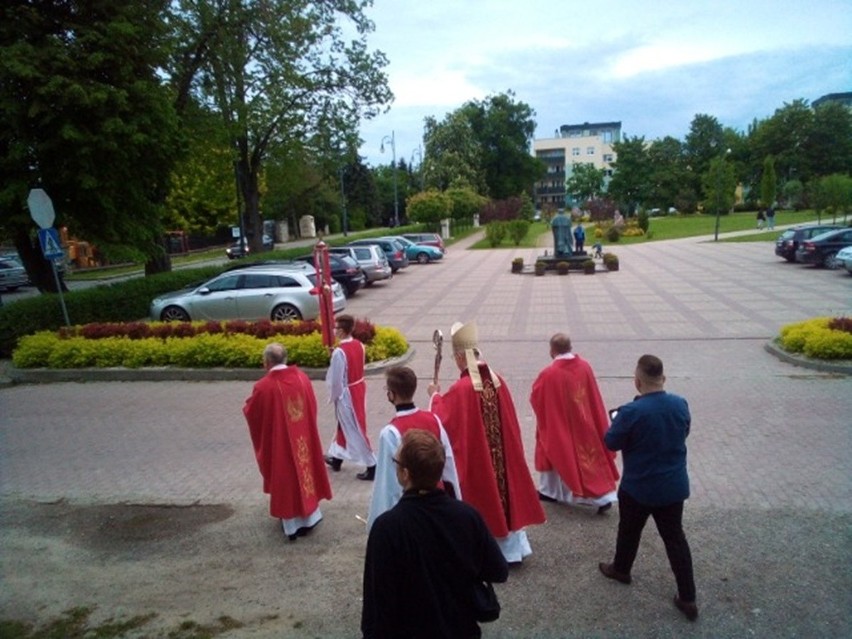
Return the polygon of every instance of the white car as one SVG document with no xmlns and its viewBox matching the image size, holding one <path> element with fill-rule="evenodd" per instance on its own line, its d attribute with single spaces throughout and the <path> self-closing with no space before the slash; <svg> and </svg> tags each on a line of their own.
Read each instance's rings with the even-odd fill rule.
<svg viewBox="0 0 852 639">
<path fill-rule="evenodd" d="M 848 247 L 840 250 L 837 254 L 835 258 L 837 263 L 844 266 L 848 272 L 852 275 L 852 247 Z"/>
<path fill-rule="evenodd" d="M 9 256 L 0 258 L 0 288 L 9 291 L 16 291 L 19 287 L 28 285 L 28 277 L 25 269 L 19 261 L 14 257 Z"/>
<path fill-rule="evenodd" d="M 258 265 L 227 271 L 196 287 L 170 293 L 155 298 L 150 305 L 150 318 L 156 321 L 233 320 L 259 320 L 266 319 L 277 321 L 311 320 L 319 317 L 319 303 L 316 288 L 316 272 L 313 266 L 304 263 Z M 333 308 L 335 314 L 345 309 L 346 299 L 340 283 L 332 282 Z"/>
</svg>

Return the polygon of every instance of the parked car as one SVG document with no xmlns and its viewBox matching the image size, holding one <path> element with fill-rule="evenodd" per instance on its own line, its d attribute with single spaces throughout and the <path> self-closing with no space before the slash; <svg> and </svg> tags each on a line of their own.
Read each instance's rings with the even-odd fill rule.
<svg viewBox="0 0 852 639">
<path fill-rule="evenodd" d="M 775 246 L 775 254 L 790 262 L 796 262 L 796 252 L 803 241 L 825 232 L 845 228 L 840 225 L 832 224 L 819 224 L 815 225 L 801 226 L 786 230 L 777 238 Z"/>
<path fill-rule="evenodd" d="M 349 243 L 350 246 L 378 245 L 383 250 L 392 270 L 394 273 L 403 268 L 407 268 L 409 264 L 409 260 L 405 253 L 405 249 L 398 241 L 385 237 L 381 238 L 374 238 L 354 240 Z"/>
<path fill-rule="evenodd" d="M 229 259 L 237 259 L 247 256 L 250 252 L 250 248 L 246 239 L 244 238 L 242 242 L 238 241 L 226 248 L 226 254 Z M 272 250 L 274 247 L 274 241 L 272 237 L 267 234 L 263 234 L 263 244 L 264 250 Z"/>
<path fill-rule="evenodd" d="M 413 242 L 402 236 L 394 236 L 390 238 L 398 242 L 403 245 L 406 255 L 410 262 L 416 262 L 421 264 L 425 264 L 435 260 L 439 260 L 443 258 L 443 252 L 437 247 L 425 244 L 418 244 Z"/>
<path fill-rule="evenodd" d="M 837 254 L 841 249 L 852 246 L 852 227 L 823 233 L 803 242 L 796 252 L 796 261 L 806 264 L 820 265 L 830 269 L 836 269 L 841 266 L 837 260 Z"/>
<path fill-rule="evenodd" d="M 435 233 L 408 233 L 401 236 L 415 243 L 435 246 L 445 253 L 446 249 L 443 241 L 440 235 Z"/>
<path fill-rule="evenodd" d="M 313 266 L 301 263 L 259 265 L 227 271 L 198 286 L 162 295 L 153 300 L 150 307 L 150 316 L 153 320 L 168 321 L 213 320 L 255 320 L 268 319 L 276 321 L 308 320 L 317 318 L 319 314 L 319 304 L 316 292 L 316 273 Z M 334 281 L 332 288 L 334 313 L 345 310 L 346 300 L 341 285 Z"/>
<path fill-rule="evenodd" d="M 343 255 L 349 256 L 357 262 L 364 272 L 367 280 L 365 286 L 371 286 L 374 282 L 392 278 L 393 272 L 389 263 L 381 248 L 375 245 L 367 246 L 351 246 L 329 247 L 330 254 Z"/>
<path fill-rule="evenodd" d="M 29 283 L 28 276 L 24 267 L 18 260 L 12 257 L 4 257 L 0 259 L 0 288 L 9 291 L 16 291 L 20 286 L 25 286 Z"/>
<path fill-rule="evenodd" d="M 837 254 L 836 258 L 837 262 L 846 268 L 850 275 L 852 275 L 852 247 L 848 247 L 840 250 Z"/>
<path fill-rule="evenodd" d="M 329 258 L 332 278 L 343 287 L 345 295 L 348 297 L 354 294 L 366 284 L 366 277 L 363 270 L 353 258 L 347 255 L 330 253 Z M 314 257 L 312 253 L 294 258 L 295 260 L 314 265 Z"/>
</svg>

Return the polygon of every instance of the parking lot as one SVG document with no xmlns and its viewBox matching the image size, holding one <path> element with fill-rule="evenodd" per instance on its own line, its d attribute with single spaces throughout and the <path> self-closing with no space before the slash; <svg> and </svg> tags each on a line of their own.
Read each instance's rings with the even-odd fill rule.
<svg viewBox="0 0 852 639">
<path fill-rule="evenodd" d="M 631 372 L 638 356 L 649 351 L 665 360 L 668 389 L 687 398 L 694 418 L 688 453 L 692 495 L 686 506 L 685 527 L 694 551 L 701 619 L 689 625 L 670 603 L 675 588 L 660 542 L 649 528 L 629 588 L 599 577 L 596 563 L 612 557 L 618 509 L 601 518 L 585 510 L 547 504 L 548 523 L 528 530 L 534 554 L 498 588 L 504 615 L 484 628 L 485 637 L 835 637 L 851 635 L 852 578 L 846 568 L 852 558 L 851 378 L 790 366 L 763 350 L 782 324 L 822 315 L 852 315 L 852 276 L 782 262 L 767 244 L 721 244 L 693 239 L 611 248 L 620 258 L 620 272 L 539 277 L 509 273 L 514 256 L 531 263 L 540 250 L 465 251 L 472 239 L 452 247 L 443 262 L 413 267 L 349 299 L 347 312 L 402 330 L 415 350 L 409 362 L 420 377 L 419 404 L 432 369 L 431 334 L 438 327 L 447 334 L 453 321 L 477 320 L 484 357 L 506 377 L 518 410 L 531 468 L 535 426 L 527 397 L 534 377 L 547 362 L 547 339 L 556 331 L 569 331 L 576 350 L 593 364 L 608 407 L 632 398 Z M 251 384 L 222 382 L 69 383 L 0 387 L 0 495 L 5 513 L 0 525 L 1 617 L 47 620 L 74 606 L 96 605 L 94 620 L 157 612 L 156 626 L 167 630 L 188 619 L 210 625 L 224 615 L 243 623 L 222 637 L 358 637 L 364 526 L 370 486 L 354 479 L 355 467 L 331 475 L 335 499 L 322 506 L 326 519 L 314 534 L 289 545 L 270 519 L 240 410 Z M 93 510 L 118 503 L 166 507 L 165 521 L 178 520 L 195 508 L 208 508 L 209 519 L 184 526 L 121 528 L 132 516 Z M 391 414 L 379 375 L 368 378 L 368 423 L 373 438 Z M 333 425 L 323 382 L 316 382 L 323 442 L 331 437 Z M 445 388 L 456 377 L 446 357 L 440 379 Z"/>
</svg>

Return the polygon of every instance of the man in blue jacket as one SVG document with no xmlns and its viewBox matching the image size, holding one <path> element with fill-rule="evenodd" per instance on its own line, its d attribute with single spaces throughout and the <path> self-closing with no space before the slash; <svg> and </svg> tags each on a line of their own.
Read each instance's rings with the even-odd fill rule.
<svg viewBox="0 0 852 639">
<path fill-rule="evenodd" d="M 607 447 L 614 451 L 622 450 L 623 475 L 618 493 L 619 509 L 619 523 L 614 563 L 599 563 L 599 569 L 608 578 L 627 584 L 631 582 L 631 569 L 637 553 L 643 529 L 649 516 L 653 518 L 664 544 L 671 568 L 675 575 L 678 591 L 673 603 L 691 622 L 698 618 L 691 552 L 682 527 L 683 504 L 689 495 L 686 440 L 690 430 L 690 413 L 685 399 L 664 391 L 663 363 L 657 356 L 643 355 L 638 361 L 633 380 L 639 394 L 632 402 L 619 408 L 604 439 Z"/>
</svg>

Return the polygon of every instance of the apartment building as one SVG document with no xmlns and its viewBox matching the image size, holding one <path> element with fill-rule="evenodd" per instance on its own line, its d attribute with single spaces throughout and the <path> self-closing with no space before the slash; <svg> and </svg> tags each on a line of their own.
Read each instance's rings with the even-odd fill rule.
<svg viewBox="0 0 852 639">
<path fill-rule="evenodd" d="M 533 154 L 545 163 L 547 170 L 545 177 L 535 185 L 535 205 L 540 209 L 544 204 L 560 208 L 571 208 L 576 203 L 566 194 L 565 182 L 572 175 L 574 164 L 591 163 L 597 168 L 604 170 L 606 183 L 611 178 L 616 155 L 612 144 L 621 141 L 622 130 L 620 122 L 589 123 L 564 125 L 554 132 L 554 137 L 533 140 Z"/>
</svg>

